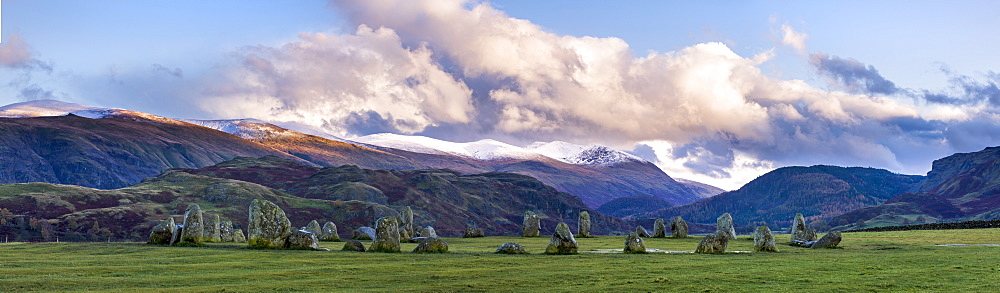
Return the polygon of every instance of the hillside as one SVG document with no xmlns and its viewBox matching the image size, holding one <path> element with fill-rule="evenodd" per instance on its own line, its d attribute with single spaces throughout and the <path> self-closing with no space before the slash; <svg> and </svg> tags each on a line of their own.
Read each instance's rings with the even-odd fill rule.
<svg viewBox="0 0 1000 293">
<path fill-rule="evenodd" d="M 633 215 L 632 219 L 681 216 L 689 221 L 699 223 L 714 223 L 717 217 L 723 213 L 731 213 L 735 223 L 742 226 L 766 223 L 773 227 L 787 227 L 796 213 L 802 213 L 809 221 L 824 220 L 861 208 L 877 205 L 911 188 L 922 180 L 922 176 L 901 175 L 880 169 L 854 167 L 850 168 L 820 165 L 808 167 L 786 167 L 777 169 L 761 176 L 735 191 L 728 192 L 694 203 L 649 213 Z"/>
<path fill-rule="evenodd" d="M 842 229 L 855 229 L 871 227 L 963 221 L 970 220 L 991 220 L 1000 219 L 1000 147 L 991 147 L 975 153 L 960 153 L 934 161 L 933 168 L 928 174 L 927 180 L 921 185 L 916 193 L 907 193 L 891 199 L 882 205 L 860 209 L 834 218 L 830 223 Z"/>
<path fill-rule="evenodd" d="M 672 207 L 670 203 L 654 196 L 641 194 L 630 196 L 617 198 L 607 202 L 600 206 L 597 210 L 607 215 L 621 218 L 637 214 L 643 214 L 660 210 Z"/>
</svg>

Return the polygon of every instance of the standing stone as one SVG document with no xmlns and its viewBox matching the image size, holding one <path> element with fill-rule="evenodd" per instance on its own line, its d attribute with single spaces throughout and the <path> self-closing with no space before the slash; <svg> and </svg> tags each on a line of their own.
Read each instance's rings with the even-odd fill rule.
<svg viewBox="0 0 1000 293">
<path fill-rule="evenodd" d="M 431 226 L 425 226 L 420 232 L 419 236 L 421 237 L 434 238 L 438 238 L 438 236 L 436 233 L 435 229 Z"/>
<path fill-rule="evenodd" d="M 646 249 L 645 247 L 644 240 L 636 233 L 630 233 L 625 241 L 624 253 L 646 253 Z"/>
<path fill-rule="evenodd" d="M 735 240 L 737 239 L 732 217 L 729 213 L 725 213 L 718 218 L 717 219 L 717 231 L 721 231 L 725 233 L 726 236 L 730 238 L 729 240 Z"/>
<path fill-rule="evenodd" d="M 695 252 L 698 253 L 724 253 L 730 239 L 726 232 L 722 231 L 717 231 L 713 234 L 707 235 L 703 239 L 699 244 Z"/>
<path fill-rule="evenodd" d="M 249 209 L 248 245 L 255 247 L 265 247 L 282 248 L 287 247 L 287 241 L 292 232 L 291 224 L 283 210 L 275 204 L 266 200 L 254 199 L 251 203 Z"/>
<path fill-rule="evenodd" d="M 220 237 L 222 242 L 234 242 L 233 225 L 232 221 L 222 221 L 220 224 Z"/>
<path fill-rule="evenodd" d="M 352 231 L 352 239 L 359 240 L 374 240 L 375 236 L 375 229 L 368 227 L 361 227 Z"/>
<path fill-rule="evenodd" d="M 151 231 L 148 244 L 170 244 L 174 234 L 176 231 L 176 225 L 172 217 L 167 219 L 160 221 L 155 225 Z"/>
<path fill-rule="evenodd" d="M 319 234 L 322 230 L 317 220 L 313 220 L 306 226 L 301 229 L 312 233 L 316 235 L 320 235 Z"/>
<path fill-rule="evenodd" d="M 637 226 L 636 229 L 635 233 L 640 237 L 642 237 L 649 238 L 650 236 L 649 232 L 643 227 L 640 225 L 641 226 Z"/>
<path fill-rule="evenodd" d="M 688 231 L 688 226 L 685 220 L 681 216 L 677 216 L 672 219 L 671 226 L 672 236 L 675 238 L 686 238 Z"/>
<path fill-rule="evenodd" d="M 754 244 L 754 252 L 778 252 L 772 232 L 767 226 L 761 226 L 756 228 L 752 235 Z"/>
<path fill-rule="evenodd" d="M 525 249 L 519 244 L 514 242 L 509 242 L 503 244 L 499 246 L 495 253 L 502 254 L 522 254 L 526 253 Z"/>
<path fill-rule="evenodd" d="M 403 227 L 398 227 L 398 232 L 400 235 L 400 239 L 404 240 L 409 239 L 413 237 L 413 235 L 410 235 L 407 230 Z"/>
<path fill-rule="evenodd" d="M 181 239 L 181 235 L 183 234 L 183 225 L 181 224 L 176 224 L 175 227 L 172 239 L 170 241 L 170 245 L 173 245 L 179 243 Z"/>
<path fill-rule="evenodd" d="M 384 217 L 376 220 L 375 238 L 368 251 L 375 252 L 400 252 L 400 236 L 398 230 L 398 223 L 393 217 Z"/>
<path fill-rule="evenodd" d="M 360 241 L 352 239 L 348 239 L 350 240 L 347 240 L 343 248 L 341 249 L 344 251 L 351 251 L 364 252 L 367 250 L 364 246 Z"/>
<path fill-rule="evenodd" d="M 561 222 L 557 226 L 553 235 L 545 251 L 546 254 L 576 254 L 578 249 L 578 244 L 569 228 L 566 224 Z"/>
<path fill-rule="evenodd" d="M 835 232 L 830 232 L 825 235 L 816 242 L 812 244 L 811 248 L 815 249 L 822 248 L 834 248 L 838 246 L 842 239 L 842 234 L 838 231 L 833 231 Z"/>
<path fill-rule="evenodd" d="M 180 242 L 200 243 L 206 238 L 204 235 L 204 222 L 203 213 L 198 204 L 191 204 L 187 209 L 184 216 L 184 228 L 181 237 Z"/>
<path fill-rule="evenodd" d="M 811 229 L 806 226 L 804 218 L 801 213 L 797 213 L 794 218 L 790 233 L 791 243 L 797 245 L 801 245 L 807 242 L 813 241 L 817 240 L 817 236 L 815 230 Z"/>
<path fill-rule="evenodd" d="M 665 238 L 666 236 L 666 227 L 662 218 L 657 218 L 654 224 L 654 232 L 652 236 L 654 238 Z"/>
<path fill-rule="evenodd" d="M 337 231 L 337 226 L 332 222 L 326 222 L 323 226 L 318 236 L 319 241 L 340 241 L 340 237 Z"/>
<path fill-rule="evenodd" d="M 582 238 L 591 237 L 591 219 L 588 211 L 582 211 L 579 216 L 578 228 L 579 236 Z"/>
<path fill-rule="evenodd" d="M 245 235 L 242 229 L 237 229 L 233 231 L 233 242 L 241 243 L 245 243 L 247 240 Z"/>
<path fill-rule="evenodd" d="M 408 239 L 415 236 L 414 218 L 412 209 L 407 205 L 403 210 L 401 214 L 401 228 L 406 231 L 405 234 L 400 233 L 404 239 Z"/>
<path fill-rule="evenodd" d="M 304 230 L 296 230 L 289 236 L 287 242 L 288 248 L 293 249 L 306 249 L 319 250 L 318 240 L 314 233 Z"/>
<path fill-rule="evenodd" d="M 463 238 L 468 238 L 485 237 L 484 233 L 482 230 L 477 227 L 467 227 L 464 233 Z"/>
<path fill-rule="evenodd" d="M 204 227 L 204 233 L 205 241 L 214 242 L 222 242 L 221 237 L 221 221 L 219 215 L 215 214 L 208 217 L 206 217 L 206 221 Z"/>
<path fill-rule="evenodd" d="M 540 224 L 540 220 L 537 214 L 531 211 L 525 211 L 523 218 L 523 230 L 522 237 L 538 237 L 541 229 Z"/>
<path fill-rule="evenodd" d="M 424 238 L 415 248 L 412 252 L 417 253 L 444 253 L 448 252 L 448 244 L 443 240 L 439 238 Z"/>
</svg>

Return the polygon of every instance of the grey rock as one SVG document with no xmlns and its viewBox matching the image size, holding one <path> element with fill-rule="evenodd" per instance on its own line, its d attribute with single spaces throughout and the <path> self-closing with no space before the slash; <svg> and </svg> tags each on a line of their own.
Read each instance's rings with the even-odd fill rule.
<svg viewBox="0 0 1000 293">
<path fill-rule="evenodd" d="M 375 229 L 368 227 L 361 227 L 352 231 L 352 239 L 359 240 L 374 240 L 375 236 Z"/>
<path fill-rule="evenodd" d="M 724 253 L 730 239 L 725 231 L 717 231 L 713 234 L 707 235 L 703 239 L 699 244 L 695 252 L 698 253 Z"/>
<path fill-rule="evenodd" d="M 643 227 L 640 225 L 641 226 L 637 226 L 636 229 L 635 233 L 640 237 L 642 237 L 649 238 L 650 236 L 649 232 Z"/>
<path fill-rule="evenodd" d="M 810 246 L 810 247 L 814 249 L 823 248 L 834 248 L 838 246 L 842 239 L 841 233 L 837 231 L 833 231 L 835 232 L 830 232 L 825 235 Z"/>
<path fill-rule="evenodd" d="M 365 252 L 366 250 L 365 246 L 360 242 L 360 241 L 352 239 L 348 239 L 350 240 L 347 240 L 343 248 L 341 249 L 344 251 L 350 251 Z"/>
<path fill-rule="evenodd" d="M 275 204 L 266 200 L 255 199 L 250 203 L 248 226 L 248 245 L 255 247 L 263 247 L 282 248 L 287 247 L 288 238 L 293 232 L 291 224 L 283 210 Z"/>
<path fill-rule="evenodd" d="M 176 230 L 176 225 L 172 217 L 158 222 L 152 229 L 149 238 L 149 244 L 170 244 Z"/>
<path fill-rule="evenodd" d="M 289 236 L 287 242 L 288 248 L 293 249 L 306 249 L 319 250 L 318 240 L 315 234 L 309 231 L 303 230 L 296 230 Z"/>
<path fill-rule="evenodd" d="M 243 243 L 247 242 L 246 236 L 245 235 L 242 229 L 237 229 L 233 231 L 233 242 L 239 243 Z"/>
<path fill-rule="evenodd" d="M 423 237 L 437 238 L 439 237 L 436 233 L 435 229 L 431 226 L 426 226 L 419 232 L 418 236 Z"/>
<path fill-rule="evenodd" d="M 523 224 L 522 237 L 538 237 L 541 229 L 540 224 L 540 219 L 537 214 L 531 211 L 525 211 L 523 218 Z"/>
<path fill-rule="evenodd" d="M 183 233 L 183 224 L 176 224 L 173 236 L 170 242 L 170 245 L 173 245 L 181 241 L 181 236 Z"/>
<path fill-rule="evenodd" d="M 206 239 L 204 232 L 205 228 L 205 222 L 203 217 L 203 213 L 198 204 L 191 204 L 187 209 L 184 216 L 184 228 L 181 237 L 180 242 L 201 243 Z"/>
<path fill-rule="evenodd" d="M 204 233 L 205 241 L 214 242 L 222 242 L 221 235 L 221 220 L 218 214 L 213 214 L 213 215 L 205 217 Z"/>
<path fill-rule="evenodd" d="M 419 253 L 444 253 L 448 252 L 448 244 L 443 240 L 439 238 L 423 238 L 420 242 L 415 248 L 412 252 Z"/>
<path fill-rule="evenodd" d="M 582 211 L 579 216 L 578 229 L 578 236 L 584 238 L 591 237 L 591 218 L 588 211 Z"/>
<path fill-rule="evenodd" d="M 509 242 L 503 244 L 499 246 L 495 253 L 502 254 L 522 254 L 526 253 L 524 248 L 520 244 L 513 242 Z"/>
<path fill-rule="evenodd" d="M 222 221 L 219 228 L 220 234 L 220 238 L 222 242 L 234 242 L 233 225 L 232 221 Z"/>
<path fill-rule="evenodd" d="M 310 232 L 318 236 L 317 237 L 319 239 L 318 235 L 322 232 L 322 229 L 319 224 L 317 220 L 312 220 L 304 227 L 301 229 Z"/>
<path fill-rule="evenodd" d="M 630 233 L 625 241 L 624 253 L 646 253 L 646 249 L 643 238 L 639 237 L 637 233 Z"/>
<path fill-rule="evenodd" d="M 801 213 L 797 213 L 794 218 L 793 223 L 789 232 L 791 241 L 793 245 L 817 240 L 817 236 L 815 230 L 811 229 L 806 226 L 804 218 Z"/>
<path fill-rule="evenodd" d="M 415 233 L 414 217 L 412 209 L 407 205 L 400 214 L 402 223 L 400 228 L 406 231 L 405 234 L 401 232 L 401 236 L 405 235 L 404 239 L 416 236 Z"/>
<path fill-rule="evenodd" d="M 400 236 L 398 230 L 398 223 L 394 217 L 384 217 L 376 220 L 375 236 L 374 240 L 368 250 L 370 252 L 400 252 Z"/>
<path fill-rule="evenodd" d="M 732 217 L 729 213 L 725 213 L 718 218 L 717 219 L 717 231 L 724 232 L 727 237 L 729 237 L 729 240 L 735 240 L 737 239 Z"/>
<path fill-rule="evenodd" d="M 332 222 L 326 222 L 323 226 L 321 230 L 318 235 L 318 239 L 321 241 L 340 241 L 340 237 L 337 231 L 337 225 Z"/>
<path fill-rule="evenodd" d="M 578 244 L 569 228 L 566 224 L 561 222 L 557 226 L 547 247 L 545 253 L 548 254 L 575 254 L 578 250 Z"/>
<path fill-rule="evenodd" d="M 761 226 L 756 228 L 752 235 L 754 244 L 754 251 L 759 252 L 778 252 L 772 232 L 767 226 Z"/>
<path fill-rule="evenodd" d="M 672 236 L 675 238 L 686 238 L 688 233 L 688 226 L 685 220 L 679 216 L 675 216 L 671 222 L 671 226 Z"/>
<path fill-rule="evenodd" d="M 463 235 L 463 238 L 468 238 L 485 237 L 484 232 L 480 229 L 477 227 L 467 227 Z"/>
<path fill-rule="evenodd" d="M 654 238 L 665 238 L 666 236 L 666 227 L 663 219 L 661 218 L 657 218 L 654 224 L 654 232 L 652 236 Z"/>
</svg>

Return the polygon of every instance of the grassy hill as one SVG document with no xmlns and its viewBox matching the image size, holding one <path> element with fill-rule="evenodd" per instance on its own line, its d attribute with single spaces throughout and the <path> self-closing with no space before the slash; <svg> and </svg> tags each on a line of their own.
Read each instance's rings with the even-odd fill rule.
<svg viewBox="0 0 1000 293">
<path fill-rule="evenodd" d="M 542 255 L 548 238 L 494 237 L 466 239 L 446 237 L 452 253 L 431 255 L 409 253 L 416 244 L 402 244 L 403 253 L 363 253 L 336 251 L 343 243 L 323 242 L 321 246 L 336 250 L 331 252 L 246 249 L 237 244 L 210 244 L 205 247 L 171 247 L 133 243 L 0 243 L 0 291 L 311 291 L 413 291 L 417 292 L 554 291 L 729 292 L 738 291 L 853 292 L 859 291 L 1000 292 L 1000 247 L 968 246 L 963 247 L 933 246 L 944 244 L 998 243 L 1000 229 L 966 230 L 845 233 L 841 248 L 817 250 L 779 245 L 780 253 L 745 253 L 710 255 L 684 253 L 631 255 L 610 253 L 582 253 L 575 255 Z M 646 239 L 647 248 L 682 251 L 693 250 L 700 238 L 684 239 Z M 604 236 L 579 240 L 581 250 L 622 249 L 624 237 Z M 525 245 L 529 255 L 497 255 L 492 253 L 499 244 L 513 241 Z M 730 250 L 751 250 L 752 241 L 738 240 L 730 244 Z M 787 235 L 777 235 L 778 243 L 788 242 Z"/>
</svg>

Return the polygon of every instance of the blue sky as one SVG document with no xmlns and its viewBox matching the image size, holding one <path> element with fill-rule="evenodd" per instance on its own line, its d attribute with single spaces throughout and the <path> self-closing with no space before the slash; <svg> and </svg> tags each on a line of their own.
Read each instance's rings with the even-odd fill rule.
<svg viewBox="0 0 1000 293">
<path fill-rule="evenodd" d="M 493 1 L 489 3 L 453 1 L 87 1 L 3 0 L 0 77 L 10 81 L 0 87 L 0 105 L 45 97 L 98 106 L 127 108 L 172 117 L 195 118 L 256 118 L 307 131 L 347 137 L 383 132 L 423 135 L 458 141 L 492 138 L 516 144 L 555 139 L 584 144 L 598 143 L 633 151 L 658 164 L 671 175 L 733 188 L 777 166 L 818 164 L 872 166 L 910 174 L 927 172 L 932 160 L 956 152 L 966 152 L 1000 144 L 998 74 L 1000 64 L 997 5 L 994 1 L 854 1 L 791 3 L 768 1 Z"/>
</svg>

